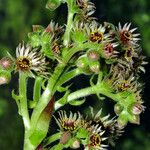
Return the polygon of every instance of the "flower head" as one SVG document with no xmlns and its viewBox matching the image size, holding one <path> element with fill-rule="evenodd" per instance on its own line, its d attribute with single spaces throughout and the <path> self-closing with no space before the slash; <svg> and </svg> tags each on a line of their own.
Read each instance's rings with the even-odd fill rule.
<svg viewBox="0 0 150 150">
<path fill-rule="evenodd" d="M 130 30 L 131 23 L 127 24 L 129 23 L 127 23 L 122 27 L 120 23 L 119 22 L 119 26 L 117 30 L 118 30 L 119 38 L 119 39 L 123 45 L 137 45 L 137 42 L 141 39 L 137 37 L 141 34 L 136 34 L 132 33 L 138 28 L 134 28 Z"/>
<path fill-rule="evenodd" d="M 74 115 L 71 111 L 69 117 L 67 115 L 65 111 L 59 111 L 58 114 L 59 112 L 59 116 L 58 120 L 55 116 L 55 119 L 57 123 L 60 128 L 60 130 L 65 131 L 69 131 L 71 132 L 77 129 L 80 125 L 81 121 L 81 117 L 80 113 L 74 113 Z"/>
<path fill-rule="evenodd" d="M 118 46 L 118 43 L 113 43 L 109 42 L 105 44 L 104 43 L 103 51 L 104 52 L 102 52 L 104 57 L 107 59 L 111 58 L 115 58 L 116 57 L 118 52 L 114 49 Z"/>
<path fill-rule="evenodd" d="M 105 28 L 101 25 L 100 25 L 95 21 L 94 20 L 91 24 L 86 26 L 87 33 L 89 37 L 89 40 L 92 42 L 98 42 L 98 43 L 102 42 L 106 40 L 109 40 L 109 34 L 105 34 Z"/>
<path fill-rule="evenodd" d="M 103 135 L 105 131 L 104 131 L 100 128 L 102 127 L 98 125 L 94 126 L 95 125 L 91 126 L 91 129 L 89 139 L 88 147 L 93 149 L 96 150 L 106 150 L 106 147 L 108 147 L 108 145 L 102 143 L 108 138 L 103 137 Z"/>
<path fill-rule="evenodd" d="M 88 22 L 95 19 L 96 18 L 90 16 L 93 15 L 95 11 L 95 5 L 91 2 L 88 1 L 90 0 L 76 0 L 76 3 L 80 10 L 78 14 L 77 13 L 77 17 L 78 17 L 80 21 L 87 22 Z"/>
<path fill-rule="evenodd" d="M 98 125 L 102 127 L 100 128 L 104 131 L 105 131 L 103 135 L 103 136 L 107 137 L 107 141 L 106 139 L 105 143 L 113 145 L 116 139 L 120 136 L 121 136 L 122 131 L 123 132 L 122 128 L 119 128 L 117 125 L 117 120 L 114 118 L 110 118 L 110 115 L 105 115 L 107 116 L 102 117 L 102 109 L 95 114 L 94 115 L 93 109 L 91 106 L 91 110 L 92 118 L 90 122 L 91 122 L 91 125 L 96 125 L 94 126 Z"/>
<path fill-rule="evenodd" d="M 39 53 L 37 49 L 33 49 L 31 46 L 23 44 L 19 44 L 19 45 L 16 49 L 16 66 L 18 71 L 27 72 L 31 73 L 32 71 L 36 73 L 38 73 L 44 75 L 46 74 L 46 62 L 44 57 L 40 52 Z"/>
<path fill-rule="evenodd" d="M 53 21 L 51 21 L 49 25 L 46 27 L 45 32 L 48 33 L 53 34 L 54 37 L 55 35 L 55 37 L 59 35 L 63 30 L 63 27 L 58 25 L 58 23 L 56 23 Z"/>
</svg>

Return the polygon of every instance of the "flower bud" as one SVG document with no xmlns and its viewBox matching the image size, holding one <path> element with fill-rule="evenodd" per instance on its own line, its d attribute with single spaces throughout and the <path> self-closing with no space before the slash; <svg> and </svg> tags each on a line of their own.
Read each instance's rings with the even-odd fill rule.
<svg viewBox="0 0 150 150">
<path fill-rule="evenodd" d="M 11 78 L 11 73 L 8 71 L 1 71 L 0 74 L 0 85 L 4 84 L 8 84 Z"/>
<path fill-rule="evenodd" d="M 64 132 L 61 137 L 60 140 L 61 145 L 62 144 L 66 144 L 69 140 L 71 136 L 71 134 L 68 130 L 67 132 Z"/>
<path fill-rule="evenodd" d="M 83 69 L 87 68 L 88 64 L 88 62 L 87 57 L 83 56 L 81 56 L 77 61 L 76 65 L 78 66 L 76 67 Z"/>
<path fill-rule="evenodd" d="M 99 60 L 100 57 L 98 52 L 93 50 L 92 50 L 88 52 L 87 55 L 87 56 L 90 60 L 95 61 Z"/>
<path fill-rule="evenodd" d="M 132 119 L 133 120 L 130 120 L 131 123 L 139 125 L 140 123 L 140 119 L 139 115 L 134 115 Z"/>
<path fill-rule="evenodd" d="M 0 60 L 0 64 L 3 69 L 10 69 L 12 67 L 13 63 L 11 59 L 7 57 L 5 57 Z"/>
<path fill-rule="evenodd" d="M 140 103 L 136 103 L 131 107 L 131 111 L 134 115 L 138 115 L 141 114 L 144 109 L 144 105 L 143 107 Z"/>
<path fill-rule="evenodd" d="M 38 32 L 42 31 L 43 27 L 40 25 L 32 25 L 33 32 Z"/>
<path fill-rule="evenodd" d="M 119 128 L 123 128 L 127 125 L 128 121 L 128 116 L 124 114 L 122 114 L 118 117 L 117 121 L 118 125 Z"/>
<path fill-rule="evenodd" d="M 98 61 L 94 62 L 91 62 L 89 65 L 91 71 L 97 74 L 99 73 L 100 69 L 100 65 Z"/>
<path fill-rule="evenodd" d="M 75 142 L 74 140 L 71 147 L 72 149 L 76 149 L 80 148 L 80 144 L 79 140 L 75 140 Z"/>
<path fill-rule="evenodd" d="M 6 78 L 4 77 L 0 77 L 0 85 L 5 84 L 8 82 Z"/>
<path fill-rule="evenodd" d="M 116 114 L 117 115 L 118 115 L 123 111 L 123 107 L 119 104 L 115 104 L 114 109 L 114 110 Z"/>
</svg>

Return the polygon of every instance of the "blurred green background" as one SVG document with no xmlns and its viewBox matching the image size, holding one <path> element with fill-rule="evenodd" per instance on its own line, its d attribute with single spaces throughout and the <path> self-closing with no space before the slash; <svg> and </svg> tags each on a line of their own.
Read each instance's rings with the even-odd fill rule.
<svg viewBox="0 0 150 150">
<path fill-rule="evenodd" d="M 41 24 L 46 27 L 49 23 L 51 19 L 55 20 L 61 24 L 65 23 L 66 19 L 64 15 L 67 14 L 66 6 L 62 6 L 54 12 L 50 12 L 45 9 L 46 0 L 0 0 L 0 57 L 3 57 L 8 50 L 12 55 L 15 55 L 15 48 L 19 42 L 26 39 L 27 33 L 31 31 L 31 26 L 34 24 Z M 147 57 L 148 62 L 150 58 L 150 0 L 92 0 L 96 4 L 97 10 L 95 16 L 98 17 L 99 21 L 106 21 L 111 22 L 116 25 L 120 22 L 122 23 L 131 22 L 133 23 L 133 26 L 137 26 L 138 30 L 141 34 L 141 42 L 143 49 L 144 53 Z M 23 142 L 23 127 L 21 117 L 17 113 L 17 108 L 15 103 L 11 97 L 11 90 L 17 87 L 17 74 L 9 85 L 0 86 L 0 150 L 21 150 Z M 128 125 L 124 134 L 118 141 L 116 145 L 115 150 L 150 150 L 150 91 L 150 64 L 146 66 L 146 74 L 142 74 L 142 79 L 145 83 L 145 90 L 144 88 L 143 98 L 145 102 L 146 109 L 145 113 L 141 115 L 141 126 L 133 125 Z M 114 105 L 110 104 L 108 109 L 112 109 Z M 95 99 L 95 97 L 90 97 L 91 99 Z"/>
</svg>

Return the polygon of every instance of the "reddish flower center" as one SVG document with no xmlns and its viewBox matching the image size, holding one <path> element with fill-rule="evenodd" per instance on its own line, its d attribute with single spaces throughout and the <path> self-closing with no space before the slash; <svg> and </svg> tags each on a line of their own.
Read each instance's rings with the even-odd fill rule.
<svg viewBox="0 0 150 150">
<path fill-rule="evenodd" d="M 120 34 L 120 38 L 123 43 L 126 43 L 130 41 L 131 39 L 132 41 L 132 33 L 128 31 L 122 31 Z"/>
<path fill-rule="evenodd" d="M 97 134 L 93 134 L 90 138 L 90 143 L 91 141 L 90 146 L 94 146 L 92 147 L 96 146 L 100 146 L 101 142 L 101 139 L 99 135 Z"/>
<path fill-rule="evenodd" d="M 103 33 L 99 32 L 94 32 L 92 33 L 91 33 L 90 37 L 90 41 L 94 42 L 98 42 L 98 43 L 102 41 L 104 37 Z"/>
<path fill-rule="evenodd" d="M 26 58 L 19 58 L 19 60 L 18 58 L 16 62 L 17 68 L 18 70 L 27 71 L 29 70 L 31 66 L 31 62 L 30 59 Z"/>
<path fill-rule="evenodd" d="M 60 52 L 60 48 L 58 44 L 56 43 L 55 43 L 52 48 L 53 53 L 55 54 L 59 54 Z"/>
<path fill-rule="evenodd" d="M 107 57 L 108 57 L 112 55 L 114 49 L 112 44 L 106 44 L 104 48 L 106 58 Z"/>
<path fill-rule="evenodd" d="M 130 49 L 127 49 L 125 53 L 125 57 L 127 60 L 131 60 L 132 58 L 132 52 L 135 50 L 132 48 L 128 48 Z"/>
<path fill-rule="evenodd" d="M 69 120 L 65 120 L 64 122 L 63 120 L 62 127 L 65 131 L 71 131 L 75 130 L 76 126 L 74 121 Z"/>
<path fill-rule="evenodd" d="M 118 85 L 118 89 L 121 91 L 124 91 L 128 89 L 129 87 L 130 89 L 130 83 L 129 85 L 128 81 L 121 81 L 123 82 Z"/>
</svg>

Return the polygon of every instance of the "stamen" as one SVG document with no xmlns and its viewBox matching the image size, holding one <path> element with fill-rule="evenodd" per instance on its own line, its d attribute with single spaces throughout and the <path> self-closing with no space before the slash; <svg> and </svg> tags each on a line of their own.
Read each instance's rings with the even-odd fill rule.
<svg viewBox="0 0 150 150">
<path fill-rule="evenodd" d="M 99 32 L 95 32 L 91 33 L 90 37 L 90 41 L 95 42 L 101 43 L 99 42 L 103 41 L 104 36 L 103 33 Z"/>
<path fill-rule="evenodd" d="M 29 71 L 29 70 L 31 66 L 31 60 L 29 58 L 23 57 L 25 58 L 18 58 L 16 62 L 17 68 L 18 70 L 25 71 Z"/>
</svg>

